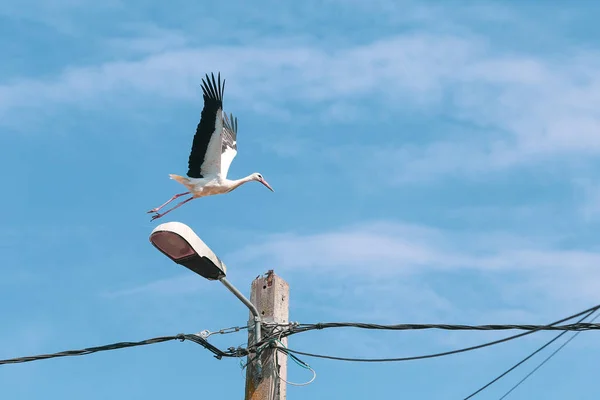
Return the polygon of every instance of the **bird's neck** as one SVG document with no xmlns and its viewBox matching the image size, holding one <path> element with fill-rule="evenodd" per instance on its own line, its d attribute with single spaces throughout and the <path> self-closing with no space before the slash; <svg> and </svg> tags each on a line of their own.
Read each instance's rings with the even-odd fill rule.
<svg viewBox="0 0 600 400">
<path fill-rule="evenodd" d="M 236 189 L 238 187 L 245 183 L 249 182 L 253 180 L 252 175 L 250 175 L 243 178 L 235 180 L 230 180 L 229 182 L 230 190 Z"/>
</svg>

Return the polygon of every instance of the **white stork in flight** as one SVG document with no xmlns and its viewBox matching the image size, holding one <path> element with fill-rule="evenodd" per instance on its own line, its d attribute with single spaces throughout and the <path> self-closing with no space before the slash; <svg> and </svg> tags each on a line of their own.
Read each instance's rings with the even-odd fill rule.
<svg viewBox="0 0 600 400">
<path fill-rule="evenodd" d="M 163 216 L 171 211 L 196 198 L 227 193 L 247 182 L 254 181 L 260 182 L 273 192 L 273 190 L 260 173 L 254 173 L 243 178 L 235 180 L 226 179 L 230 165 L 237 154 L 237 118 L 223 113 L 223 96 L 225 80 L 221 86 L 220 72 L 218 78 L 218 85 L 212 73 L 212 82 L 206 74 L 206 80 L 202 79 L 204 105 L 193 141 L 188 163 L 187 177 L 171 174 L 170 177 L 186 187 L 189 191 L 175 195 L 163 205 L 148 211 L 148 213 L 157 213 L 151 218 L 154 220 Z M 191 196 L 174 207 L 162 213 L 157 212 L 174 200 L 189 193 Z"/>
</svg>

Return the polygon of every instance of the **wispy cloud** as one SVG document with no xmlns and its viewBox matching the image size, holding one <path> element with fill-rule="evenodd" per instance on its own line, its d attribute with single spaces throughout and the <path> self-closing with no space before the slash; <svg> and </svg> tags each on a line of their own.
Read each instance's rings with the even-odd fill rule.
<svg viewBox="0 0 600 400">
<path fill-rule="evenodd" d="M 138 51 L 154 53 L 140 60 L 108 62 L 99 66 L 67 68 L 58 76 L 50 80 L 25 79 L 0 86 L 0 115 L 6 120 L 24 110 L 52 106 L 90 106 L 101 104 L 110 99 L 112 105 L 151 95 L 155 101 L 195 100 L 200 79 L 206 71 L 219 70 L 229 78 L 228 93 L 233 108 L 244 103 L 256 112 L 297 117 L 286 105 L 310 104 L 317 114 L 320 107 L 328 118 L 339 118 L 340 110 L 355 110 L 354 117 L 379 119 L 390 113 L 419 112 L 434 116 L 450 116 L 460 124 L 468 124 L 470 135 L 464 135 L 460 129 L 441 127 L 428 144 L 404 145 L 399 138 L 367 155 L 377 160 L 372 170 L 387 168 L 395 171 L 396 183 L 440 175 L 475 174 L 544 161 L 550 157 L 593 156 L 600 152 L 600 110 L 592 105 L 600 103 L 600 52 L 567 47 L 560 56 L 537 57 L 497 51 L 484 38 L 467 34 L 460 36 L 440 36 L 423 33 L 412 33 L 374 41 L 366 45 L 343 47 L 332 52 L 313 44 L 284 45 L 282 41 L 253 46 L 220 46 L 184 49 L 185 39 L 175 33 L 166 37 L 157 34 L 158 30 L 148 37 L 114 43 Z M 374 106 L 357 108 L 366 99 L 377 100 Z M 178 50 L 164 50 L 172 46 L 182 47 Z"/>
<path fill-rule="evenodd" d="M 26 80 L 1 87 L 2 111 L 21 106 L 38 107 L 41 103 L 31 104 L 26 102 L 34 92 L 41 97 L 40 102 L 51 100 L 73 105 L 80 101 L 91 101 L 103 94 L 117 91 L 123 88 L 130 89 L 143 93 L 153 93 L 159 96 L 184 98 L 193 93 L 198 81 L 206 71 L 221 70 L 231 81 L 228 92 L 233 98 L 254 99 L 266 99 L 272 106 L 283 100 L 324 101 L 347 96 L 360 96 L 382 88 L 380 84 L 391 77 L 396 78 L 390 82 L 396 87 L 403 85 L 424 97 L 429 93 L 434 95 L 439 88 L 440 75 L 449 74 L 451 68 L 464 51 L 465 42 L 459 39 L 430 37 L 417 35 L 380 41 L 371 45 L 339 50 L 333 54 L 327 54 L 324 50 L 309 46 L 286 46 L 281 42 L 266 47 L 258 46 L 222 46 L 166 52 L 152 55 L 139 61 L 125 62 L 111 62 L 96 67 L 70 68 L 51 81 Z M 434 71 L 424 71 L 418 68 L 425 62 Z M 396 69 L 404 62 L 409 62 L 402 72 Z M 379 67 L 371 68 L 380 63 Z"/>
<path fill-rule="evenodd" d="M 447 269 L 474 268 L 478 269 L 521 268 L 509 260 L 499 263 L 493 255 L 501 250 L 506 251 L 521 240 L 517 237 L 487 232 L 482 236 L 471 233 L 449 232 L 439 229 L 416 225 L 387 222 L 377 222 L 347 227 L 332 231 L 312 234 L 299 234 L 291 233 L 272 235 L 261 239 L 261 244 L 253 244 L 231 255 L 238 262 L 247 262 L 252 260 L 269 258 L 275 264 L 287 269 L 333 269 L 337 271 L 343 266 L 342 273 L 356 274 L 366 272 L 376 265 L 380 274 L 414 273 L 426 269 Z M 459 245 L 463 241 L 469 241 L 469 251 L 461 251 Z M 479 256 L 476 253 L 487 254 Z"/>
<path fill-rule="evenodd" d="M 438 296 L 468 288 L 456 277 L 466 273 L 482 276 L 482 287 L 490 286 L 497 290 L 498 301 L 505 296 L 533 298 L 539 296 L 555 301 L 562 301 L 572 304 L 596 301 L 600 271 L 600 253 L 592 250 L 560 247 L 560 238 L 541 237 L 536 239 L 508 233 L 480 232 L 462 232 L 396 223 L 382 223 L 378 222 L 315 234 L 286 234 L 270 236 L 230 255 L 227 261 L 241 265 L 259 262 L 277 266 L 286 273 L 326 277 L 335 277 L 335 282 L 368 280 L 387 281 L 395 288 L 399 281 L 409 280 L 420 287 L 419 277 L 437 278 L 446 277 L 452 285 L 443 284 L 442 292 L 435 290 Z M 475 298 L 481 299 L 489 293 L 476 291 Z"/>
<path fill-rule="evenodd" d="M 321 318 L 386 322 L 435 320 L 452 322 L 465 321 L 487 323 L 491 321 L 522 322 L 537 318 L 550 318 L 597 301 L 600 253 L 590 250 L 574 248 L 560 249 L 561 238 L 554 236 L 527 237 L 507 232 L 466 232 L 398 222 L 372 222 L 352 225 L 323 232 L 254 235 L 252 243 L 235 251 L 223 254 L 224 261 L 235 268 L 230 272 L 234 282 L 249 282 L 260 268 L 272 267 L 294 286 L 294 301 L 292 305 L 296 318 L 313 320 Z M 187 274 L 104 293 L 105 297 L 125 301 L 129 298 L 162 299 L 169 296 L 175 299 L 184 294 L 213 290 L 214 286 Z"/>
</svg>

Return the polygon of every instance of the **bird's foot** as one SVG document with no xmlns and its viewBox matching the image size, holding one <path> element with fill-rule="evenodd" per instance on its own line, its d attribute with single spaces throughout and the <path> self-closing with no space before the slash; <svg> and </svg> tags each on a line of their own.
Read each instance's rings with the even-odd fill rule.
<svg viewBox="0 0 600 400">
<path fill-rule="evenodd" d="M 155 214 L 152 218 L 151 221 L 153 221 L 163 216 L 165 214 L 157 214 L 159 213 Z"/>
<path fill-rule="evenodd" d="M 151 213 L 156 213 L 158 212 L 160 208 L 156 207 L 158 208 L 154 208 L 146 212 L 150 214 Z"/>
</svg>

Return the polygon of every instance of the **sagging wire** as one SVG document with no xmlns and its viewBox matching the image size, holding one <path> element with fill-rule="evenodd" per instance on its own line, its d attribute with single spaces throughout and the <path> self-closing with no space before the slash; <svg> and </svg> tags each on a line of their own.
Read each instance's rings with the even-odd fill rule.
<svg viewBox="0 0 600 400">
<path fill-rule="evenodd" d="M 317 374 L 315 370 L 308 364 L 300 359 L 294 355 L 281 350 L 281 349 L 277 344 L 281 345 L 284 350 L 288 348 L 279 340 L 275 340 L 275 367 L 276 377 L 286 383 L 293 386 L 306 386 L 312 383 L 316 378 Z M 304 383 L 296 383 L 288 381 L 280 376 L 278 365 L 279 367 L 278 355 L 280 351 L 285 354 L 290 358 L 298 365 L 303 368 L 310 370 L 313 374 L 312 378 L 308 381 Z"/>
</svg>

